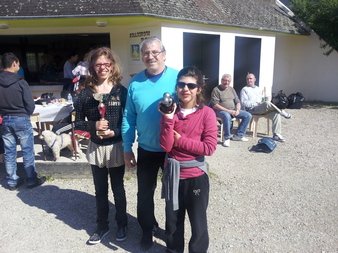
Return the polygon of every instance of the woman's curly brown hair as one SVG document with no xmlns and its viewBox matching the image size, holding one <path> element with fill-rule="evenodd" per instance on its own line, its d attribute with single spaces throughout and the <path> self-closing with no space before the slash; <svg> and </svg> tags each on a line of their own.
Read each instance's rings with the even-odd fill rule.
<svg viewBox="0 0 338 253">
<path fill-rule="evenodd" d="M 89 52 L 87 57 L 88 65 L 88 70 L 90 74 L 86 79 L 85 85 L 88 87 L 93 91 L 95 91 L 95 86 L 97 85 L 98 81 L 98 80 L 94 66 L 94 63 L 98 57 L 103 56 L 104 56 L 109 60 L 110 60 L 112 64 L 112 68 L 109 75 L 108 80 L 109 81 L 113 83 L 113 85 L 121 85 L 122 76 L 122 72 L 121 65 L 119 61 L 118 57 L 110 48 L 106 47 L 101 47 L 96 49 Z"/>
</svg>

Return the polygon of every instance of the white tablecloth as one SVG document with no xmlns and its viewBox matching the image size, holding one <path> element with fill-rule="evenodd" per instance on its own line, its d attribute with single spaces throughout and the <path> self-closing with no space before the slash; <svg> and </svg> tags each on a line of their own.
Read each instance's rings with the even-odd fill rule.
<svg viewBox="0 0 338 253">
<path fill-rule="evenodd" d="M 39 113 L 40 115 L 40 122 L 49 122 L 58 121 L 66 117 L 70 114 L 73 109 L 73 107 L 71 106 L 65 106 L 54 104 L 50 104 L 46 106 L 39 105 L 35 105 L 35 108 L 34 113 Z"/>
</svg>

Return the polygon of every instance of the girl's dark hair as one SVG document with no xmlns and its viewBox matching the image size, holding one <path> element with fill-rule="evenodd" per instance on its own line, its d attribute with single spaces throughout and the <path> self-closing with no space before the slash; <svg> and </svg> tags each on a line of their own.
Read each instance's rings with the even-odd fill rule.
<svg viewBox="0 0 338 253">
<path fill-rule="evenodd" d="M 196 88 L 200 90 L 200 92 L 196 94 L 196 103 L 198 104 L 199 108 L 202 108 L 203 107 L 205 103 L 204 94 L 204 80 L 201 72 L 197 67 L 193 66 L 190 66 L 183 68 L 178 74 L 176 83 L 179 79 L 184 76 L 187 77 L 191 77 L 195 79 L 196 79 L 196 84 L 200 85 L 198 86 L 200 87 Z"/>
<path fill-rule="evenodd" d="M 107 59 L 111 61 L 112 65 L 112 70 L 111 68 L 110 74 L 108 78 L 113 84 L 114 85 L 121 85 L 122 75 L 122 71 L 121 66 L 119 60 L 117 56 L 110 48 L 106 47 L 100 47 L 89 52 L 87 57 L 88 65 L 88 70 L 90 74 L 91 75 L 86 78 L 86 86 L 90 88 L 91 90 L 95 91 L 95 87 L 98 81 L 97 75 L 94 67 L 94 63 L 98 57 L 102 56 L 102 55 L 106 57 Z"/>
</svg>

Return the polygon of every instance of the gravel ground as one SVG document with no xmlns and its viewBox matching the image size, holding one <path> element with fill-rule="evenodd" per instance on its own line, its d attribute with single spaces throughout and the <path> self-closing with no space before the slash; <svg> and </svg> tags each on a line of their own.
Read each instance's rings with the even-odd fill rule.
<svg viewBox="0 0 338 253">
<path fill-rule="evenodd" d="M 209 168 L 211 172 L 211 191 L 208 212 L 210 240 L 209 253 L 231 252 L 338 252 L 338 205 L 338 193 L 337 189 L 338 165 L 337 151 L 338 133 L 336 129 L 338 121 L 338 106 L 324 106 L 306 105 L 300 110 L 290 110 L 293 116 L 290 120 L 283 120 L 283 135 L 288 142 L 277 144 L 277 148 L 270 154 L 248 152 L 248 148 L 257 143 L 258 138 L 249 138 L 249 142 L 231 142 L 229 149 L 219 145 L 214 155 L 208 158 Z M 0 233 L 1 237 L 0 252 L 4 253 L 23 252 L 77 252 L 140 252 L 139 243 L 141 232 L 136 219 L 136 179 L 133 171 L 127 173 L 125 183 L 127 194 L 129 221 L 128 239 L 122 243 L 114 240 L 115 223 L 111 222 L 111 233 L 98 245 L 87 245 L 86 241 L 95 229 L 95 203 L 93 186 L 91 178 L 79 179 L 58 179 L 46 182 L 43 186 L 29 190 L 21 186 L 17 192 L 8 191 L 4 178 L 0 179 L 1 206 L 0 211 Z M 164 235 L 164 202 L 160 198 L 160 186 L 156 189 L 156 214 L 161 229 L 155 236 L 155 246 L 148 252 L 165 252 Z M 261 120 L 258 137 L 264 137 L 261 133 L 265 131 L 265 121 Z M 111 195 L 111 220 L 114 220 L 114 207 Z M 186 222 L 186 243 L 190 235 L 188 222 Z"/>
</svg>

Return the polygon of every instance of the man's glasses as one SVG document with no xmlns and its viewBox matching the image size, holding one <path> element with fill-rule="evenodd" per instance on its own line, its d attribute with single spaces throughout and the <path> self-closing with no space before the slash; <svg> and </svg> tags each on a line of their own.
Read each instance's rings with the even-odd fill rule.
<svg viewBox="0 0 338 253">
<path fill-rule="evenodd" d="M 103 67 L 106 68 L 110 68 L 112 65 L 112 63 L 103 63 L 99 64 L 96 64 L 93 66 L 97 69 L 99 69 Z"/>
<path fill-rule="evenodd" d="M 200 85 L 193 83 L 178 82 L 176 85 L 177 87 L 182 89 L 186 87 L 185 86 L 189 87 L 187 88 L 191 90 L 196 88 L 199 87 L 200 87 Z"/>
<path fill-rule="evenodd" d="M 150 54 L 155 57 L 156 57 L 163 52 L 165 51 L 160 51 L 152 50 L 154 51 L 150 51 L 142 52 L 143 57 L 144 56 L 150 56 Z"/>
</svg>

